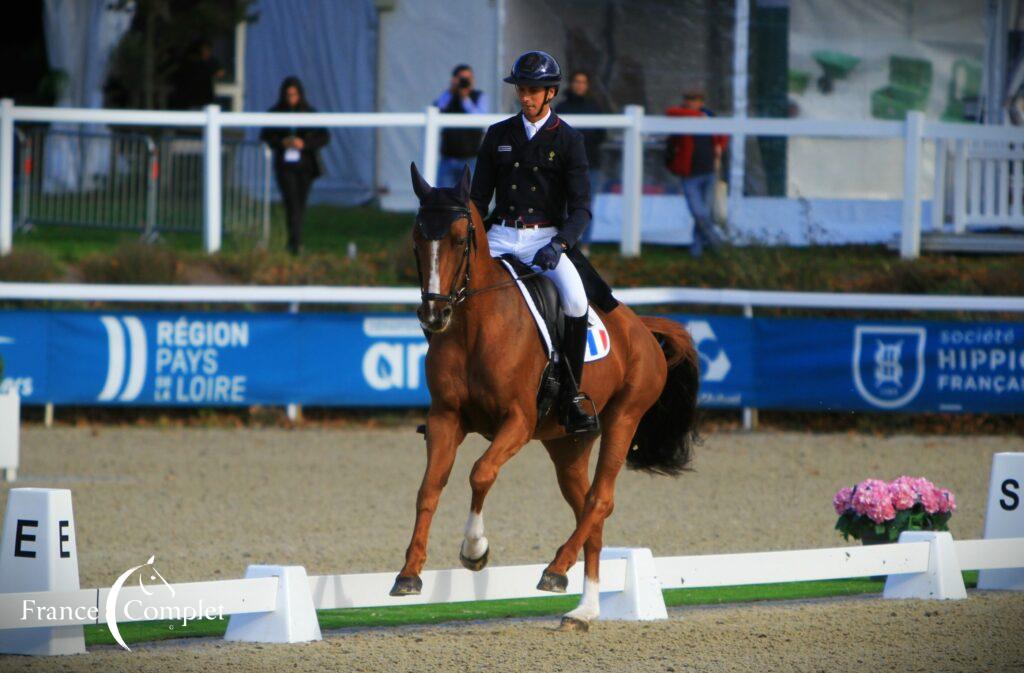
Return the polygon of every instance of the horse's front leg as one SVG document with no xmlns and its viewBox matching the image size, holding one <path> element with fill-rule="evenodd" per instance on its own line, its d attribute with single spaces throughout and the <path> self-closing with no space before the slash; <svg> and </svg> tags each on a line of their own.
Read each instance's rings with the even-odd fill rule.
<svg viewBox="0 0 1024 673">
<path fill-rule="evenodd" d="M 470 511 L 465 530 L 465 536 L 460 549 L 460 560 L 465 567 L 475 571 L 483 569 L 487 565 L 489 554 L 489 545 L 484 533 L 482 507 L 487 494 L 497 477 L 500 468 L 531 439 L 533 426 L 525 414 L 519 408 L 512 408 L 498 429 L 490 446 L 475 463 L 470 476 L 472 495 Z"/>
<path fill-rule="evenodd" d="M 419 575 L 426 560 L 426 552 L 430 525 L 442 492 L 450 475 L 458 447 L 464 439 L 466 434 L 458 414 L 453 410 L 436 411 L 432 409 L 428 415 L 426 436 L 427 462 L 425 473 L 417 497 L 417 507 L 414 531 L 406 553 L 406 562 L 399 574 L 390 593 L 394 596 L 420 594 L 422 583 Z"/>
</svg>

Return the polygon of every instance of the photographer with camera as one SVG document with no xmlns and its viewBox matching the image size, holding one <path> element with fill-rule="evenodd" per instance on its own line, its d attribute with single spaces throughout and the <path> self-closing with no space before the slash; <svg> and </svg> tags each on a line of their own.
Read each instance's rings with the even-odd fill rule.
<svg viewBox="0 0 1024 673">
<path fill-rule="evenodd" d="M 482 129 L 467 128 L 463 129 L 447 129 L 442 132 L 440 151 L 441 156 L 436 184 L 441 187 L 455 186 L 460 178 L 464 165 L 469 164 L 471 172 L 475 166 L 476 157 L 483 135 Z M 443 113 L 485 113 L 489 111 L 488 99 L 484 93 L 474 88 L 474 76 L 471 67 L 466 64 L 459 64 L 453 69 L 449 89 L 443 92 L 433 104 Z"/>
</svg>

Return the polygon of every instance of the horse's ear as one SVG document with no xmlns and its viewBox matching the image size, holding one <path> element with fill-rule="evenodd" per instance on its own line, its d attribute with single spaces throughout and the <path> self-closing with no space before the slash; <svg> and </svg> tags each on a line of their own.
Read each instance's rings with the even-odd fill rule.
<svg viewBox="0 0 1024 673">
<path fill-rule="evenodd" d="M 411 171 L 412 186 L 416 195 L 421 202 L 433 189 L 422 176 L 418 170 L 415 162 L 412 162 L 410 167 Z"/>
<path fill-rule="evenodd" d="M 471 174 L 468 164 L 466 164 L 463 171 L 457 188 L 459 200 L 462 203 L 468 205 L 470 196 L 471 186 Z"/>
</svg>

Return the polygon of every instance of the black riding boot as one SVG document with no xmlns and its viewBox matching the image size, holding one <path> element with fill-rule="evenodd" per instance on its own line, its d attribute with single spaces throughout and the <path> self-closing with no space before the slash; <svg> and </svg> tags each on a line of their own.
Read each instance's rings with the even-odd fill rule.
<svg viewBox="0 0 1024 673">
<path fill-rule="evenodd" d="M 565 332 L 563 346 L 563 351 L 570 377 L 563 388 L 562 411 L 562 423 L 568 433 L 595 433 L 600 431 L 600 423 L 593 403 L 587 394 L 580 392 L 587 341 L 588 322 L 586 315 L 576 318 L 565 317 Z"/>
</svg>

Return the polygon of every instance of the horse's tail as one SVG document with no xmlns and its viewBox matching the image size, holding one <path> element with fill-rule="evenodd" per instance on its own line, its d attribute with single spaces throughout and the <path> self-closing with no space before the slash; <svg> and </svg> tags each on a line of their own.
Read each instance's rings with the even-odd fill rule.
<svg viewBox="0 0 1024 673">
<path fill-rule="evenodd" d="M 699 385 L 699 365 L 698 356 L 690 335 L 682 324 L 672 320 L 654 317 L 641 317 L 642 322 L 656 337 L 663 351 L 668 367 L 666 383 L 657 402 L 642 417 L 632 441 L 626 464 L 631 468 L 658 474 L 675 475 L 689 469 L 693 446 L 699 439 L 697 428 L 697 401 Z"/>
</svg>

